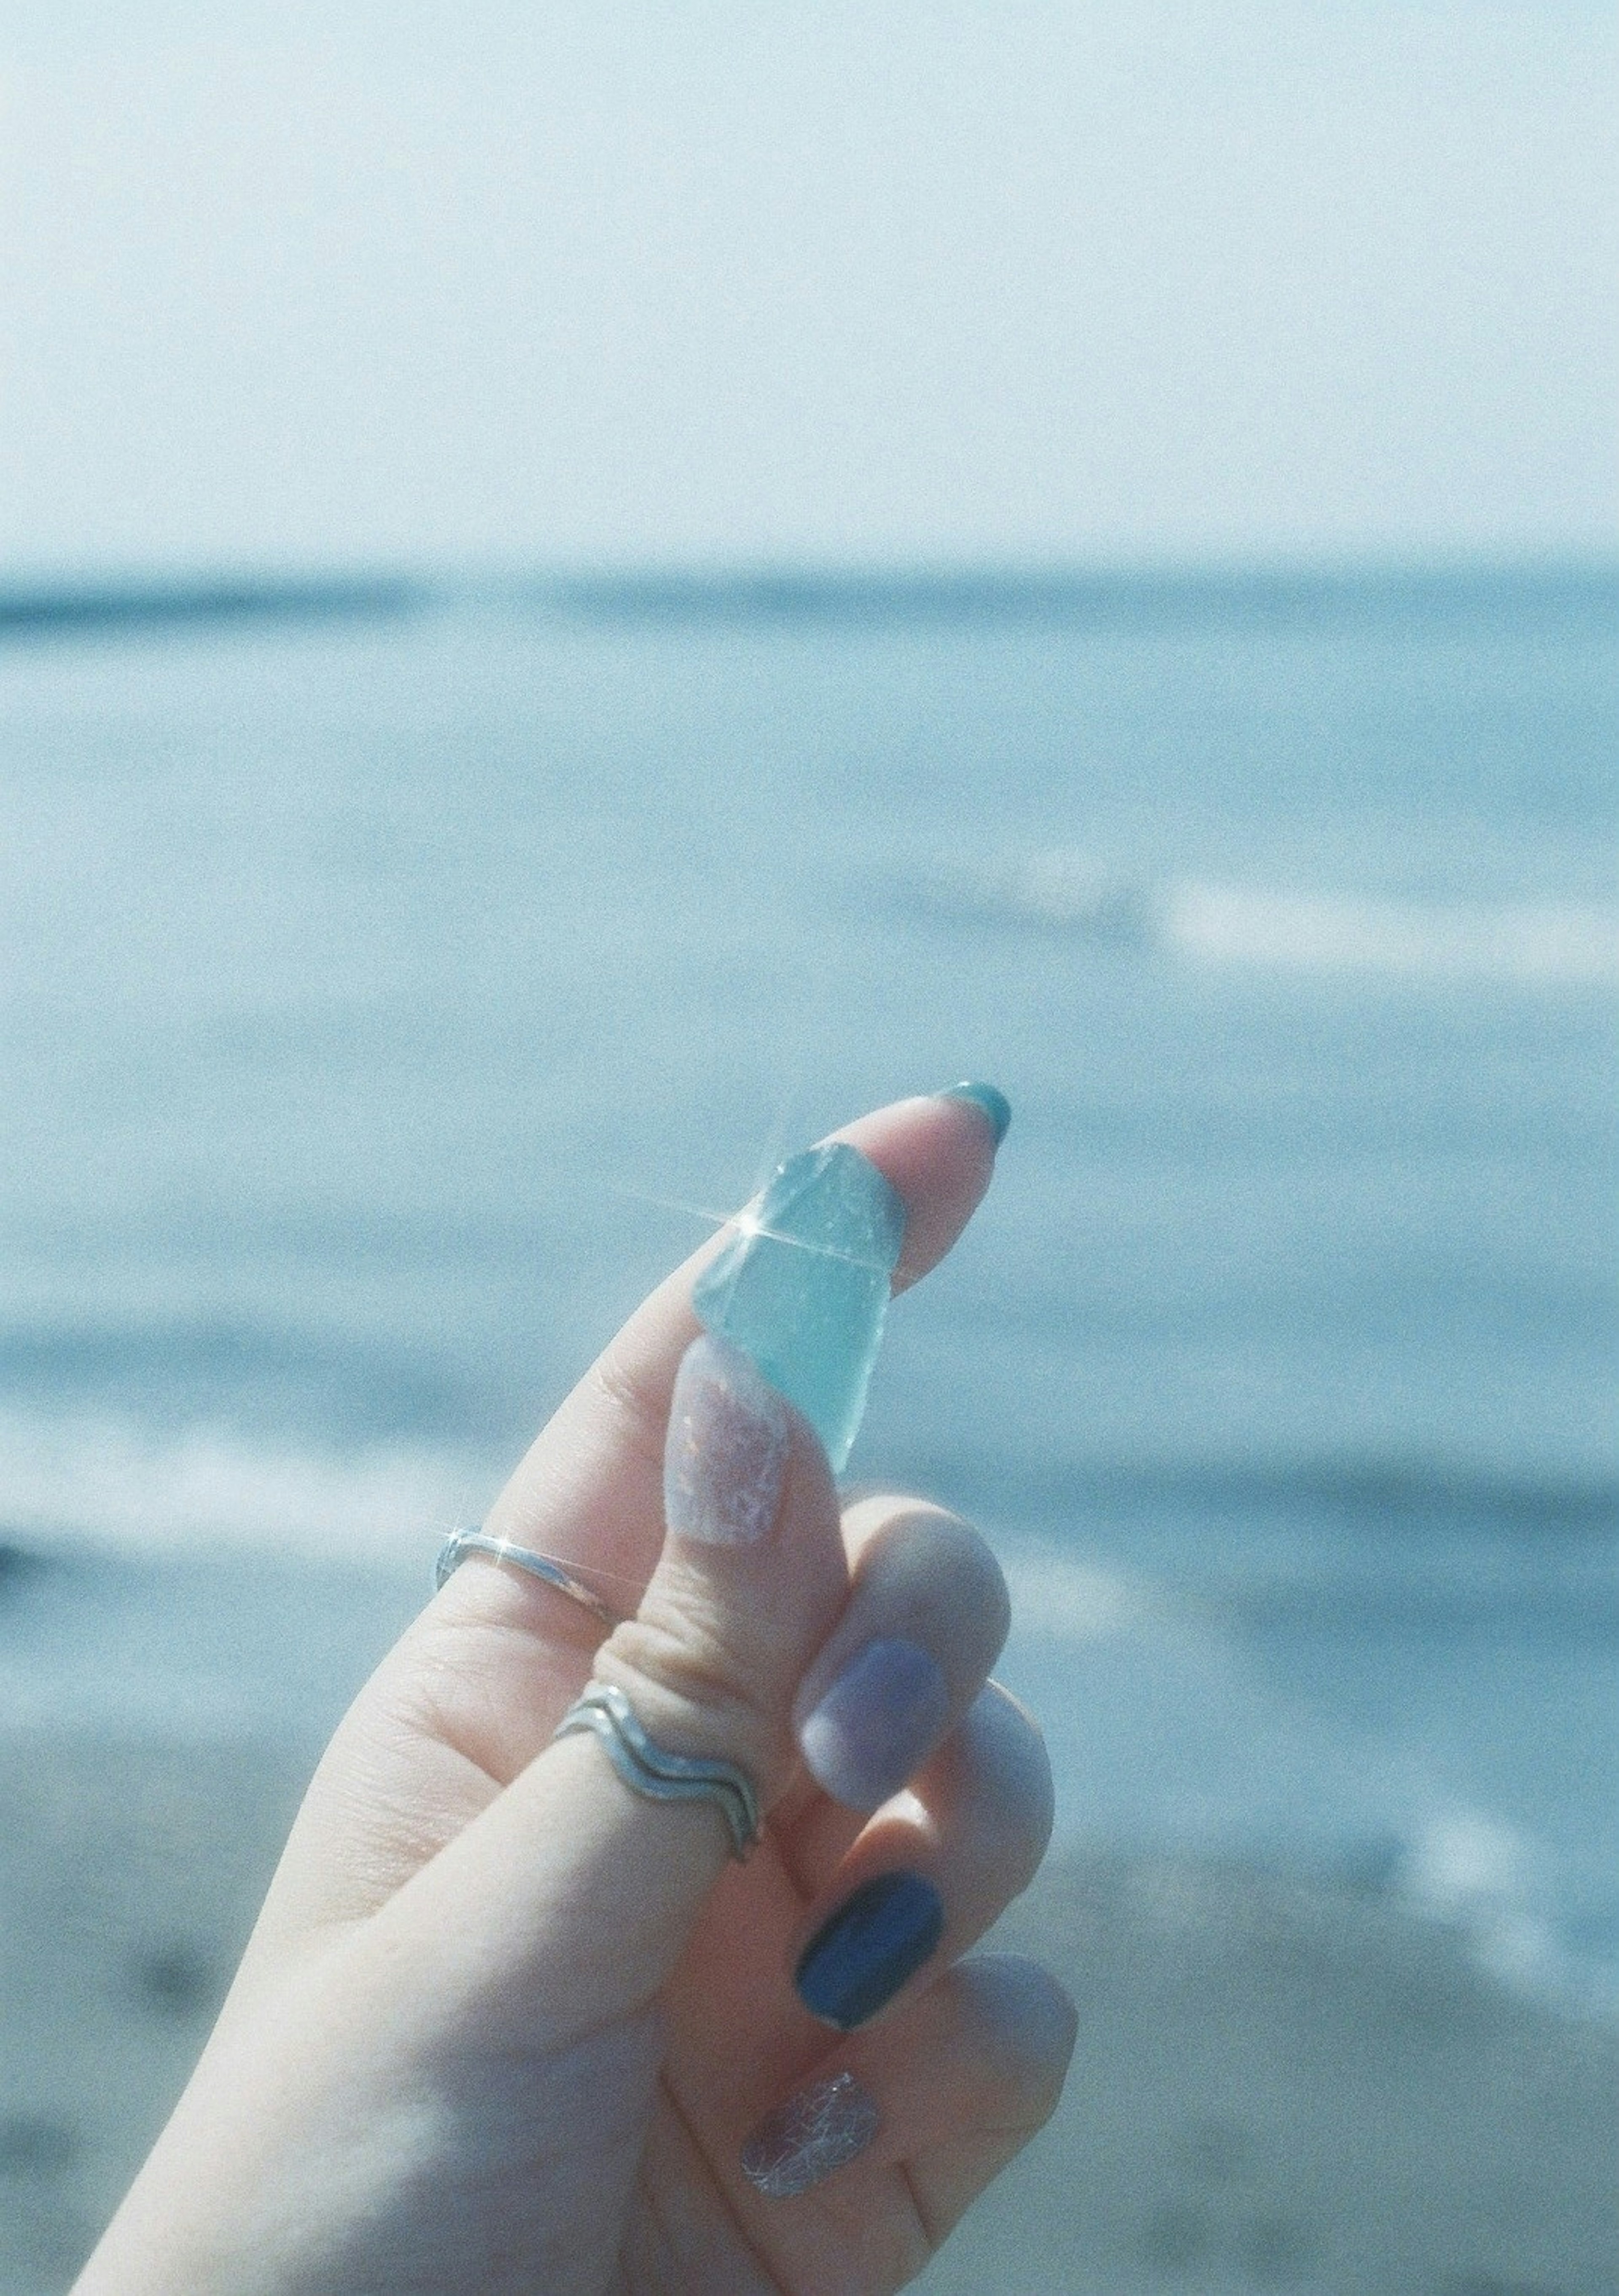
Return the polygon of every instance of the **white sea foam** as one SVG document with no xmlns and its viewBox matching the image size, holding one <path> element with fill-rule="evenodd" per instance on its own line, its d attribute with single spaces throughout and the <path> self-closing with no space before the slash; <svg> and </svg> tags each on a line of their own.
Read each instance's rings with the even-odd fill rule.
<svg viewBox="0 0 1619 2296">
<path fill-rule="evenodd" d="M 1619 985 L 1619 913 L 1595 906 L 1517 904 L 1464 907 L 1297 895 L 1190 882 L 1169 888 L 1159 906 L 1162 944 L 1195 961 L 1321 972 L 1354 972 L 1440 980 L 1496 982 L 1534 988 L 1595 988 Z"/>
<path fill-rule="evenodd" d="M 1200 965 L 1261 968 L 1287 972 L 1357 973 L 1419 981 L 1492 983 L 1544 989 L 1619 987 L 1619 909 L 1598 902 L 1421 902 L 1200 881 L 1135 877 L 1109 868 L 1079 849 L 1051 848 L 935 881 L 928 900 L 950 914 L 1052 930 L 1105 945 L 1155 950 Z"/>
<path fill-rule="evenodd" d="M 1377 1889 L 1409 1910 L 1458 1932 L 1476 1959 L 1507 1982 L 1611 2013 L 1619 2013 L 1619 1969 L 1570 1953 L 1559 1923 L 1559 1857 L 1552 1846 L 1484 1807 L 1465 1782 L 1400 1734 L 1351 1728 L 1275 1691 L 1235 1636 L 1172 1592 L 1090 1558 L 1016 1550 L 1004 1560 L 1016 1622 L 1002 1673 L 1043 1717 L 1059 1786 L 1059 1826 L 1071 1839 L 1116 1839 L 1130 1848 L 1173 1846 L 1215 1856 L 1301 1861 L 1360 1890 Z"/>
<path fill-rule="evenodd" d="M 1397 1734 L 1367 1736 L 1279 1694 L 1219 1617 L 1167 1587 L 1098 1557 L 1015 1545 L 1006 1557 L 1017 1623 L 1002 1672 L 1041 1715 L 1051 1747 L 1065 1831 L 1075 1837 L 1323 1866 L 1361 1884 L 1368 1875 L 1412 1909 L 1457 1930 L 1497 1972 L 1533 1989 L 1599 1998 L 1619 1985 L 1613 1972 L 1578 1969 L 1561 1946 L 1545 1847 L 1501 1818 Z M 207 1426 L 160 1439 L 122 1421 L 14 1414 L 0 1418 L 0 1534 L 42 1554 L 92 1546 L 159 1563 L 207 1549 L 368 1566 L 421 1586 L 443 1529 L 482 1512 L 500 1467 L 448 1451 L 397 1447 L 346 1453 L 274 1447 Z M 261 1628 L 204 1605 L 180 1642 L 159 1624 L 107 1623 L 89 1644 L 54 1615 L 63 1598 L 51 1595 L 0 1653 L 0 1720 L 49 1723 L 95 1710 L 127 1726 L 251 1729 L 284 1719 L 294 1660 L 298 1711 L 333 1718 L 375 1657 L 376 1621 L 362 1603 L 350 1628 L 317 1598 L 312 1573 L 310 1607 L 289 1652 L 285 1588 Z"/>
<path fill-rule="evenodd" d="M 14 1414 L 0 1416 L 0 1533 L 44 1551 L 85 1538 L 114 1550 L 162 1554 L 209 1544 L 335 1560 L 418 1562 L 437 1533 L 480 1513 L 494 1487 L 487 1464 L 441 1450 L 396 1445 L 347 1453 L 259 1444 L 224 1430 L 201 1425 L 159 1438 L 120 1420 Z"/>
</svg>

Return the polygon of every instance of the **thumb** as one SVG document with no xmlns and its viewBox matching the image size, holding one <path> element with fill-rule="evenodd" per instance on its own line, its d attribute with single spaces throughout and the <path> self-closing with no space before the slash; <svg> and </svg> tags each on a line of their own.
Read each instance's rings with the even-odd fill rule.
<svg viewBox="0 0 1619 2296">
<path fill-rule="evenodd" d="M 838 1498 L 826 1456 L 813 1430 L 737 1349 L 705 1333 L 686 1349 L 672 1395 L 665 1465 L 666 1541 L 636 1617 L 616 1628 L 594 1660 L 595 1679 L 619 1688 L 659 1749 L 740 1766 L 765 1811 L 786 1786 L 795 1762 L 790 1718 L 795 1691 L 844 1605 L 848 1582 Z M 583 1733 L 555 1741 L 378 1916 L 429 1924 L 453 1997 L 481 1992 L 520 2009 L 529 2045 L 553 2046 L 643 2009 L 661 1990 L 731 1853 L 731 1835 L 715 1802 L 650 1800 L 624 1784 L 595 1736 Z"/>
</svg>

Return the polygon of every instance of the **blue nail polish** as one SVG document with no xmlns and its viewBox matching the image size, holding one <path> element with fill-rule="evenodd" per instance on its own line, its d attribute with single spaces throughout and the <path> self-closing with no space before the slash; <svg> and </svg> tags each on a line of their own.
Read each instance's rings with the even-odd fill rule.
<svg viewBox="0 0 1619 2296">
<path fill-rule="evenodd" d="M 949 1087 L 941 1096 L 971 1102 L 982 1111 L 992 1125 L 996 1148 L 1002 1142 L 1010 1127 L 1012 1112 L 1010 1102 L 999 1089 L 992 1085 L 972 1081 L 964 1081 Z"/>
<path fill-rule="evenodd" d="M 803 1953 L 795 1972 L 795 1985 L 805 2005 L 818 2018 L 846 2031 L 860 2026 L 878 2013 L 937 1948 L 944 1929 L 944 1909 L 938 1891 L 922 1877 L 903 1872 L 884 1874 L 861 1887 L 832 1915 Z"/>
<path fill-rule="evenodd" d="M 816 1430 L 836 1472 L 845 1465 L 861 1418 L 884 1323 L 892 1275 L 904 1241 L 904 1208 L 895 1190 L 870 1161 L 847 1144 L 833 1143 L 789 1158 L 738 1222 L 737 1231 L 693 1286 L 692 1307 L 706 1330 L 747 1354 L 770 1385 L 798 1408 Z"/>
</svg>

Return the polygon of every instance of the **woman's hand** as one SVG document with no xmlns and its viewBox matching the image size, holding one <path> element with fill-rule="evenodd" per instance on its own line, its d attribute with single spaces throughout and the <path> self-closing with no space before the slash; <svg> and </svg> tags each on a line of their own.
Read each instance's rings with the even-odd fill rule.
<svg viewBox="0 0 1619 2296">
<path fill-rule="evenodd" d="M 468 1558 L 363 1691 L 321 1763 L 220 2023 L 169 2126 L 78 2285 L 92 2296 L 577 2296 L 609 2289 L 646 2296 L 863 2296 L 901 2287 L 1055 2104 L 1073 2042 L 1072 2010 L 1054 1982 L 1028 1963 L 960 1958 L 1034 1874 L 1050 1831 L 1050 1778 L 1036 1727 L 987 1677 L 1008 1621 L 1001 1573 L 977 1534 L 934 1507 L 890 1496 L 840 1504 L 816 1438 L 734 1351 L 698 1338 L 690 1286 L 712 1244 L 647 1301 L 544 1431 L 490 1513 L 488 1529 L 566 1562 L 635 1615 L 606 1640 L 587 1610 L 556 1589 L 478 1555 Z M 991 1177 L 993 1128 L 972 1102 L 948 1096 L 898 1103 L 842 1134 L 886 1173 L 908 1212 L 897 1288 L 926 1273 L 953 1244 Z M 740 1765 L 769 1813 L 763 1842 L 738 1866 L 714 1806 L 649 1801 L 622 1784 L 594 1737 L 552 1734 L 592 1673 L 621 1686 L 660 1745 Z"/>
</svg>

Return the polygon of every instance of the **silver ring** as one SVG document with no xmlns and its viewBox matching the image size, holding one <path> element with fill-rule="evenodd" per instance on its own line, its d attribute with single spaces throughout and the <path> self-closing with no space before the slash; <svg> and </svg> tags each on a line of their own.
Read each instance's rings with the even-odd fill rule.
<svg viewBox="0 0 1619 2296">
<path fill-rule="evenodd" d="M 732 1857 L 744 1860 L 760 1835 L 758 1802 L 752 1783 L 740 1767 L 722 1760 L 675 1754 L 658 1745 L 647 1734 L 625 1693 L 615 1685 L 592 1681 L 563 1717 L 553 1735 L 557 1738 L 588 1730 L 599 1738 L 624 1784 L 643 1797 L 662 1801 L 706 1800 L 713 1802 L 722 1816 L 731 1837 Z"/>
<path fill-rule="evenodd" d="M 526 1571 L 587 1609 L 610 1630 L 622 1622 L 621 1617 L 558 1559 L 515 1545 L 478 1527 L 453 1529 L 439 1550 L 435 1570 L 435 1586 L 440 1589 L 467 1553 L 478 1553 Z"/>
</svg>

